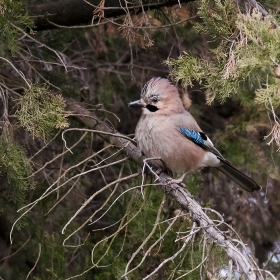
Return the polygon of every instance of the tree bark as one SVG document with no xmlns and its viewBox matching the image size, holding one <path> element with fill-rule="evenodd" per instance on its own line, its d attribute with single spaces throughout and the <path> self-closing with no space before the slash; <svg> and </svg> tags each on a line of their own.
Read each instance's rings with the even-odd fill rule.
<svg viewBox="0 0 280 280">
<path fill-rule="evenodd" d="M 168 195 L 172 196 L 181 206 L 184 209 L 189 211 L 193 219 L 206 233 L 212 241 L 222 248 L 240 271 L 247 279 L 252 280 L 258 279 L 262 277 L 257 266 L 245 251 L 242 253 L 232 241 L 231 239 L 226 237 L 215 225 L 213 221 L 209 218 L 198 203 L 194 199 L 187 189 L 177 184 L 169 184 L 167 180 L 171 179 L 168 175 L 162 172 L 159 176 L 162 190 Z M 108 126 L 108 125 L 92 113 L 87 110 L 73 101 L 69 100 L 67 101 L 70 111 L 74 112 L 83 116 L 83 117 L 76 117 L 82 124 L 88 126 L 86 127 L 97 129 L 109 133 L 114 134 L 114 136 L 110 135 L 107 136 L 103 134 L 101 136 L 111 143 L 122 149 L 122 152 L 131 158 L 131 160 L 138 164 L 139 166 L 143 167 L 143 162 L 144 158 L 141 154 L 140 150 L 131 142 L 121 137 L 122 135 Z M 151 172 L 149 176 L 154 176 Z M 90 117 L 85 117 L 86 116 L 92 116 Z"/>
<path fill-rule="evenodd" d="M 59 1 L 27 6 L 26 9 L 30 17 L 34 19 L 35 31 L 57 28 L 54 24 L 62 26 L 73 26 L 83 24 L 91 25 L 94 15 L 93 12 L 98 5 L 100 4 L 101 0 L 88 0 L 87 3 L 82 0 L 65 0 L 63 1 Z M 124 1 L 112 0 L 105 0 L 104 7 L 104 18 L 118 17 L 127 13 L 127 9 L 122 8 L 125 7 Z M 178 4 L 178 0 L 164 0 L 158 3 L 151 3 L 147 0 L 143 0 L 143 10 L 151 10 L 166 6 L 170 6 Z M 137 13 L 142 12 L 142 8 L 134 5 L 129 5 L 128 9 L 130 13 Z M 195 1 L 193 0 L 180 0 L 180 3 Z M 95 19 L 93 22 L 96 23 L 99 19 Z M 120 6 L 120 2 L 121 2 L 124 7 Z"/>
</svg>

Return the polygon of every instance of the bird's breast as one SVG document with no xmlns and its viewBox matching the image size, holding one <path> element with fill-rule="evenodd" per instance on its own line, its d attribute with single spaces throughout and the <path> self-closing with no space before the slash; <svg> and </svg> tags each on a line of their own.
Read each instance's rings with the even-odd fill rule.
<svg viewBox="0 0 280 280">
<path fill-rule="evenodd" d="M 179 130 L 179 126 L 167 117 L 161 118 L 159 117 L 155 118 L 148 116 L 142 115 L 138 123 L 135 134 L 138 145 L 147 158 L 156 158 L 160 157 L 163 161 L 152 161 L 158 166 L 164 168 L 166 167 L 174 172 L 180 172 L 190 171 L 200 167 L 205 154 L 204 150 L 182 135 Z"/>
</svg>

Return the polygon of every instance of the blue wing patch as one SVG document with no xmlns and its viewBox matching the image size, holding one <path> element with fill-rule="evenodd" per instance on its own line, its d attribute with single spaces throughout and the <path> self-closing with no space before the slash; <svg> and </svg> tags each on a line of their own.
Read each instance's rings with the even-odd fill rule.
<svg viewBox="0 0 280 280">
<path fill-rule="evenodd" d="M 221 161 L 226 162 L 228 163 L 221 154 L 215 147 L 209 138 L 202 132 L 198 132 L 194 130 L 183 128 L 185 127 L 179 127 L 181 133 L 187 138 L 204 149 L 216 155 Z"/>
<path fill-rule="evenodd" d="M 197 131 L 189 129 L 183 128 L 185 127 L 181 127 L 179 128 L 181 133 L 189 139 L 193 141 L 194 142 L 199 145 L 204 146 L 204 141 L 200 134 L 200 133 L 197 132 Z"/>
</svg>

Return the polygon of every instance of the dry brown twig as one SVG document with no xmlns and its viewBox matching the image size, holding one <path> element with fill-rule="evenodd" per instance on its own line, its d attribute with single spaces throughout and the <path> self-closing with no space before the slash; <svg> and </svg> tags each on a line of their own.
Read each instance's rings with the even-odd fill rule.
<svg viewBox="0 0 280 280">
<path fill-rule="evenodd" d="M 136 19 L 135 23 L 133 20 L 130 14 L 128 13 L 125 17 L 123 23 L 118 29 L 121 33 L 122 35 L 130 44 L 136 42 L 134 41 L 139 41 L 141 45 L 142 48 L 150 47 L 153 46 L 154 42 L 150 37 L 148 33 L 145 29 L 141 28 L 145 25 L 148 26 L 149 24 L 149 20 L 146 14 L 144 12 L 141 17 Z M 143 34 L 140 33 L 142 32 Z"/>
<path fill-rule="evenodd" d="M 274 108 L 270 99 L 269 97 L 269 101 L 270 103 L 271 109 L 267 107 L 268 110 L 272 113 L 274 121 L 274 126 L 273 126 L 271 131 L 268 135 L 264 137 L 264 140 L 271 136 L 271 138 L 267 145 L 271 145 L 275 140 L 275 142 L 278 147 L 277 152 L 280 151 L 280 128 L 279 119 L 275 113 Z"/>
<path fill-rule="evenodd" d="M 264 137 L 264 141 L 265 140 L 269 137 L 271 136 L 271 138 L 269 142 L 268 141 L 267 145 L 270 145 L 274 140 L 275 142 L 278 147 L 277 152 L 280 151 L 280 124 L 276 121 L 274 124 L 274 125 L 271 131 L 268 135 Z"/>
<path fill-rule="evenodd" d="M 98 17 L 98 25 L 100 22 L 102 18 L 103 20 L 104 16 L 104 10 L 105 0 L 101 0 L 99 4 L 95 9 L 93 12 L 93 14 L 92 23 L 92 25 L 96 18 L 97 19 Z"/>
</svg>

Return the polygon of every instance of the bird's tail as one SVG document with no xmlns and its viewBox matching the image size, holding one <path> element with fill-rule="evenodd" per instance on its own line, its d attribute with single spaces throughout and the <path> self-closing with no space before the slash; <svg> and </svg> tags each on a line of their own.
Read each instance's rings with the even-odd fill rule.
<svg viewBox="0 0 280 280">
<path fill-rule="evenodd" d="M 261 187 L 253 180 L 240 171 L 235 168 L 229 163 L 225 161 L 222 161 L 225 163 L 222 165 L 217 167 L 217 168 L 235 182 L 241 187 L 247 191 L 249 192 L 253 192 L 261 189 Z"/>
</svg>

